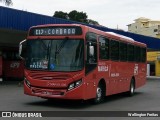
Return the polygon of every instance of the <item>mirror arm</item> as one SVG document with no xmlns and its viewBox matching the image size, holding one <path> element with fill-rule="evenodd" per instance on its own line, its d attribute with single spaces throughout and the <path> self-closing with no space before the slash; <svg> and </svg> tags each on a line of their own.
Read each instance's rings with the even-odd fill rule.
<svg viewBox="0 0 160 120">
<path fill-rule="evenodd" d="M 26 39 L 22 41 L 19 43 L 19 56 L 22 60 L 23 59 L 25 58 L 21 57 L 22 49 L 22 45 L 25 41 L 26 43 Z"/>
</svg>

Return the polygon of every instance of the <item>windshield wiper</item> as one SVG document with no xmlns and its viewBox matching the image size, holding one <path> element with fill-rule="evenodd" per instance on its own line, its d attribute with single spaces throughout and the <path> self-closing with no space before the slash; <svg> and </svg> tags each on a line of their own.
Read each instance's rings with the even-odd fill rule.
<svg viewBox="0 0 160 120">
<path fill-rule="evenodd" d="M 67 41 L 68 40 L 63 40 L 60 44 L 58 48 L 57 49 L 57 44 L 56 44 L 55 57 L 55 61 L 57 61 L 57 56 L 60 52 L 64 46 Z"/>
<path fill-rule="evenodd" d="M 48 48 L 48 47 L 44 42 L 43 40 L 39 40 L 42 44 L 43 47 L 46 51 Z"/>
<path fill-rule="evenodd" d="M 66 40 L 63 40 L 60 44 L 57 50 L 57 46 L 56 44 L 56 49 L 55 53 L 58 54 L 59 54 L 59 53 L 62 49 L 64 46 L 66 42 Z"/>
</svg>

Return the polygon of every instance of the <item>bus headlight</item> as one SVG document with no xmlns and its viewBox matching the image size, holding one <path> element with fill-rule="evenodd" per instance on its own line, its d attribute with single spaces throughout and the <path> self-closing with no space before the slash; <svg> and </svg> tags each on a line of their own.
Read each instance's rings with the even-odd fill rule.
<svg viewBox="0 0 160 120">
<path fill-rule="evenodd" d="M 30 82 L 25 78 L 24 79 L 24 80 L 27 86 L 30 88 L 31 86 Z"/>
<path fill-rule="evenodd" d="M 82 79 L 77 81 L 76 81 L 70 84 L 69 83 L 68 90 L 71 90 L 81 85 L 82 83 Z"/>
</svg>

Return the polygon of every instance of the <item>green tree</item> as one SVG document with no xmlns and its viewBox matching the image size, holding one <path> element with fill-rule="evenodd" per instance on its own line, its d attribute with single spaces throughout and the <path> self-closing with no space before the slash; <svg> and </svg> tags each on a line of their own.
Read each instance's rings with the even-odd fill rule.
<svg viewBox="0 0 160 120">
<path fill-rule="evenodd" d="M 63 19 L 67 19 L 79 22 L 90 24 L 95 25 L 99 25 L 99 23 L 97 21 L 90 19 L 89 20 L 87 14 L 83 12 L 79 12 L 75 10 L 74 10 L 68 13 L 60 11 L 56 11 L 53 16 L 54 17 L 62 18 Z"/>
<path fill-rule="evenodd" d="M 88 24 L 94 25 L 98 25 L 100 24 L 96 21 L 91 19 L 88 19 Z"/>
<path fill-rule="evenodd" d="M 0 0 L 0 2 L 6 3 L 4 4 L 7 6 L 13 5 L 12 0 Z"/>
<path fill-rule="evenodd" d="M 56 11 L 53 16 L 54 17 L 65 19 L 68 19 L 68 14 L 65 12 L 60 11 Z"/>
<path fill-rule="evenodd" d="M 86 13 L 75 11 L 77 10 L 75 10 L 71 11 L 68 15 L 68 16 L 70 19 L 71 20 L 80 22 L 87 23 L 87 17 L 88 17 Z"/>
</svg>

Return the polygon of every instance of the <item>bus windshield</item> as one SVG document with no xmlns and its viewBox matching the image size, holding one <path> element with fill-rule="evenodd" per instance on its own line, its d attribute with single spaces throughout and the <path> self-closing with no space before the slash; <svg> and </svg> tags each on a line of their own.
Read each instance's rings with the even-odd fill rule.
<svg viewBox="0 0 160 120">
<path fill-rule="evenodd" d="M 84 65 L 84 44 L 83 40 L 71 39 L 63 39 L 65 40 L 59 39 L 61 40 L 28 40 L 27 43 L 27 47 L 26 64 L 26 68 L 29 69 L 39 70 L 58 71 L 77 71 L 82 69 Z"/>
</svg>

